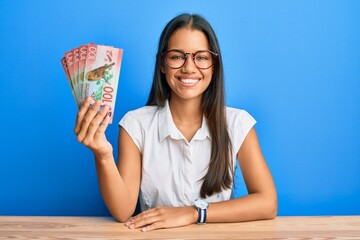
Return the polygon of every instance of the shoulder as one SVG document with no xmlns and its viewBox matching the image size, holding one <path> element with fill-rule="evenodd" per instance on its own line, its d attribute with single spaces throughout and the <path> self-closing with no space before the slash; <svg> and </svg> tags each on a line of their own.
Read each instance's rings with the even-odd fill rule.
<svg viewBox="0 0 360 240">
<path fill-rule="evenodd" d="M 126 125 L 130 123 L 135 124 L 135 122 L 140 123 L 144 123 L 140 125 L 142 125 L 147 122 L 152 120 L 157 113 L 159 109 L 159 107 L 157 106 L 146 106 L 133 110 L 127 112 L 120 121 L 119 123 L 121 126 Z"/>
<path fill-rule="evenodd" d="M 255 125 L 256 121 L 246 110 L 228 107 L 226 107 L 226 120 L 227 118 L 228 131 L 233 144 L 233 148 L 238 152 L 239 148 L 240 150 L 241 145 L 249 132 L 254 125 Z"/>
<path fill-rule="evenodd" d="M 246 110 L 235 108 L 230 107 L 226 107 L 225 109 L 226 113 L 226 117 L 228 126 L 231 128 L 235 127 L 239 127 L 239 123 L 241 125 L 246 125 L 250 124 L 253 125 L 257 122 L 256 121 Z"/>
<path fill-rule="evenodd" d="M 156 133 L 156 120 L 157 113 L 159 109 L 157 106 L 145 106 L 140 108 L 127 112 L 123 117 L 119 123 L 119 124 L 130 136 L 141 152 L 143 151 L 144 143 L 144 139 L 147 132 Z"/>
</svg>

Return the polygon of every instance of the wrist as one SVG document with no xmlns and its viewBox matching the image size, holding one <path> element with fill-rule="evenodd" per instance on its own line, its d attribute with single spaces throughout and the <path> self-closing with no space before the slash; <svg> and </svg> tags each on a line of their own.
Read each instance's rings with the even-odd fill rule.
<svg viewBox="0 0 360 240">
<path fill-rule="evenodd" d="M 198 219 L 198 210 L 194 207 L 193 206 L 188 208 L 190 208 L 189 212 L 190 210 L 191 216 L 191 223 L 197 223 Z"/>
<path fill-rule="evenodd" d="M 197 223 L 200 224 L 205 224 L 207 219 L 207 209 L 209 205 L 210 204 L 206 201 L 201 199 L 196 199 L 194 208 L 195 207 L 198 213 Z"/>
<path fill-rule="evenodd" d="M 101 164 L 105 164 L 109 162 L 112 162 L 114 160 L 113 156 L 113 152 L 111 151 L 107 151 L 109 152 L 98 153 L 94 153 L 94 157 L 96 162 Z"/>
</svg>

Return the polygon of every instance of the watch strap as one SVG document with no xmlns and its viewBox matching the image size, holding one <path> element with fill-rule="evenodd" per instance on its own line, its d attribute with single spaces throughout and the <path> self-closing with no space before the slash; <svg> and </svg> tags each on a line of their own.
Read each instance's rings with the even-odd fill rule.
<svg viewBox="0 0 360 240">
<path fill-rule="evenodd" d="M 202 209 L 198 208 L 198 218 L 197 223 L 200 224 L 204 224 L 206 223 L 207 213 L 207 209 Z"/>
</svg>

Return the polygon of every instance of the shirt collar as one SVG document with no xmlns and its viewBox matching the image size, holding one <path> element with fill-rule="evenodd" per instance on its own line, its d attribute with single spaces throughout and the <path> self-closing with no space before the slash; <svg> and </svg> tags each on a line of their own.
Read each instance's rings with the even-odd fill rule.
<svg viewBox="0 0 360 240">
<path fill-rule="evenodd" d="M 164 107 L 160 109 L 159 110 L 158 126 L 159 132 L 159 138 L 160 142 L 164 140 L 165 138 L 169 136 L 173 139 L 177 140 L 186 139 L 182 134 L 177 128 L 173 120 L 170 109 L 168 100 L 166 100 Z M 203 116 L 201 128 L 197 131 L 191 141 L 196 140 L 203 140 L 207 138 L 211 139 L 211 137 L 206 117 L 204 116 Z"/>
</svg>

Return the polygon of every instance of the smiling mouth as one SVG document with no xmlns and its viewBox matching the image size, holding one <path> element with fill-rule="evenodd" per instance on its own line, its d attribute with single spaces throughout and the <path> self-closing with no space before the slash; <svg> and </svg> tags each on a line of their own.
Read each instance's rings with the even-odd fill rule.
<svg viewBox="0 0 360 240">
<path fill-rule="evenodd" d="M 198 81 L 199 83 L 199 79 L 180 79 L 180 82 L 184 84 L 191 85 L 193 85 L 197 83 Z"/>
</svg>

